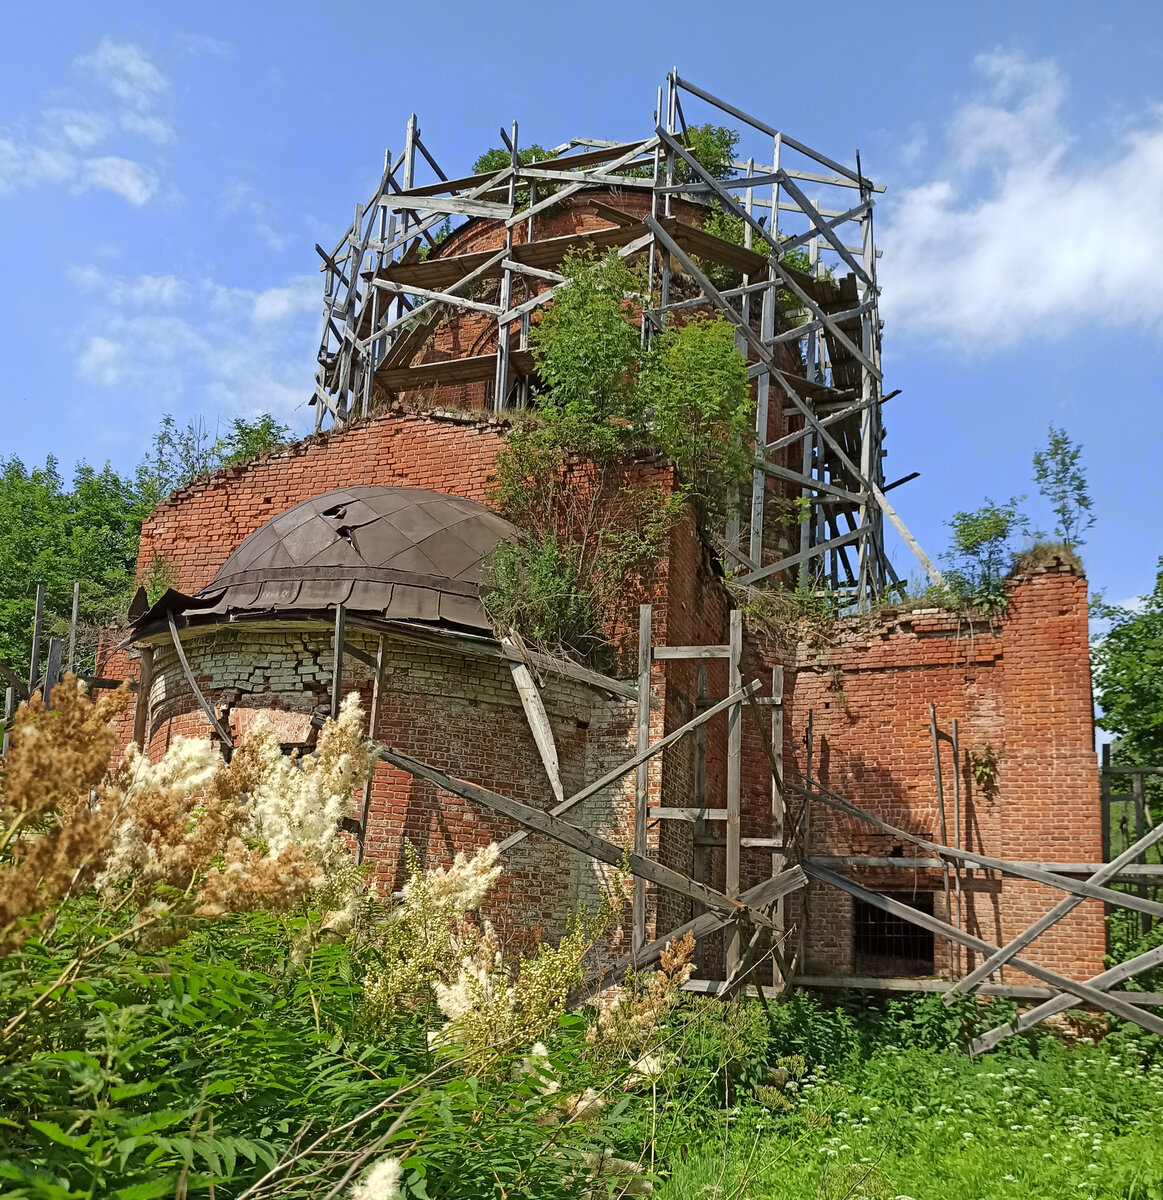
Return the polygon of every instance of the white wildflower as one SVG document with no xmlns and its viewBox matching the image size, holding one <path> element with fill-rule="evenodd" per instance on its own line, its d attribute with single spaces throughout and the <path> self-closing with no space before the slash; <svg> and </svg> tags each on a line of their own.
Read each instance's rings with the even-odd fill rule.
<svg viewBox="0 0 1163 1200">
<path fill-rule="evenodd" d="M 562 1108 L 567 1120 L 583 1122 L 593 1119 L 603 1110 L 607 1103 L 606 1099 L 600 1095 L 592 1088 L 588 1088 L 581 1095 L 568 1097 L 562 1102 Z"/>
<path fill-rule="evenodd" d="M 350 1194 L 350 1200 L 397 1200 L 400 1194 L 399 1185 L 402 1173 L 402 1164 L 398 1158 L 385 1158 L 376 1163 L 363 1179 L 356 1183 Z"/>
<path fill-rule="evenodd" d="M 495 842 L 476 852 L 471 858 L 463 851 L 457 853 L 451 867 L 431 870 L 405 884 L 403 891 L 405 905 L 416 902 L 422 893 L 439 909 L 447 913 L 460 914 L 477 909 L 503 869 L 497 862 L 499 848 Z"/>
<path fill-rule="evenodd" d="M 321 930 L 342 936 L 348 934 L 354 927 L 358 919 L 364 901 L 358 892 L 353 892 L 343 909 L 327 913 L 324 917 L 321 924 Z"/>
<path fill-rule="evenodd" d="M 547 1049 L 543 1042 L 537 1041 L 532 1046 L 529 1055 L 524 1058 L 520 1068 L 520 1074 L 526 1076 L 535 1076 L 537 1089 L 542 1096 L 554 1095 L 560 1089 L 560 1081 L 556 1078 L 549 1062 Z"/>
<path fill-rule="evenodd" d="M 352 693 L 341 705 L 338 721 L 324 729 L 316 754 L 300 759 L 283 754 L 275 733 L 267 726 L 258 726 L 249 736 L 253 739 L 262 777 L 251 791 L 248 812 L 252 836 L 265 843 L 274 858 L 290 847 L 312 846 L 316 861 L 325 867 L 348 857 L 347 848 L 339 832 L 341 820 L 350 813 L 354 789 L 368 768 L 367 751 L 339 751 L 345 743 L 357 744 L 363 721 L 357 694 Z"/>
<path fill-rule="evenodd" d="M 663 1073 L 666 1065 L 661 1055 L 653 1053 L 644 1055 L 635 1062 L 626 1084 L 631 1087 L 654 1083 Z"/>
</svg>

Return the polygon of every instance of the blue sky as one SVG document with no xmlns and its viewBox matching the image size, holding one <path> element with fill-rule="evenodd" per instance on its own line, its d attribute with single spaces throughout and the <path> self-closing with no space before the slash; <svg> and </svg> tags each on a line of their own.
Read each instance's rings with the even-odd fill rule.
<svg viewBox="0 0 1163 1200">
<path fill-rule="evenodd" d="M 655 91 L 670 67 L 817 148 L 849 162 L 859 148 L 865 171 L 888 187 L 876 213 L 884 295 L 886 388 L 904 390 L 886 409 L 890 479 L 920 469 L 921 478 L 894 493 L 894 502 L 931 554 L 944 549 L 951 512 L 1024 492 L 1035 523 L 1049 523 L 1030 479 L 1030 458 L 1053 420 L 1082 442 L 1099 518 L 1084 552 L 1092 584 L 1121 601 L 1149 589 L 1163 541 L 1154 486 L 1160 474 L 1159 383 L 1163 346 L 1163 12 L 1160 4 L 833 4 L 813 10 L 754 4 L 562 4 L 544 0 L 519 27 L 505 9 L 475 4 L 46 5 L 7 10 L 0 54 L 0 233 L 7 284 L 0 296 L 0 454 L 134 466 L 163 412 L 216 419 L 268 409 L 305 433 L 322 293 L 314 242 L 332 247 L 378 178 L 385 148 L 399 150 L 408 113 L 417 111 L 424 139 L 450 175 L 461 172 L 516 117 L 523 142 L 649 134 Z M 903 548 L 894 556 L 905 575 L 915 570 Z"/>
</svg>

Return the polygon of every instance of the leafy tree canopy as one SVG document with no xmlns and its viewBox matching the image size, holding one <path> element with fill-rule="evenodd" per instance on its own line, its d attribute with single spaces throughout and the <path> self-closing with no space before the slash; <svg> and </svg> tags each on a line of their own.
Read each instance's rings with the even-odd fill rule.
<svg viewBox="0 0 1163 1200">
<path fill-rule="evenodd" d="M 1117 737 L 1118 757 L 1126 762 L 1153 765 L 1163 764 L 1163 558 L 1159 559 L 1155 588 L 1138 608 L 1095 604 L 1095 614 L 1110 621 L 1108 631 L 1096 639 L 1092 653 L 1095 687 L 1103 714 L 1102 727 Z"/>
<path fill-rule="evenodd" d="M 142 522 L 163 498 L 195 477 L 250 458 L 285 441 L 290 431 L 266 413 L 254 420 L 234 418 L 223 435 L 210 439 L 204 421 L 195 420 L 182 429 L 169 414 L 163 417 L 150 450 L 131 477 L 121 475 L 107 463 L 99 470 L 82 461 L 76 465 L 70 485 L 51 455 L 42 467 L 27 467 L 18 457 L 0 460 L 0 660 L 16 674 L 27 678 L 37 583 L 45 584 L 46 634 L 62 634 L 68 627 L 74 582 L 80 582 L 81 658 L 91 656 L 97 626 L 123 614 L 132 590 Z"/>
<path fill-rule="evenodd" d="M 1054 535 L 1072 551 L 1084 542 L 1083 535 L 1095 522 L 1085 471 L 1081 464 L 1081 446 L 1073 442 L 1064 430 L 1050 424 L 1046 447 L 1033 455 L 1034 478 L 1040 492 L 1049 502 L 1056 519 Z"/>
</svg>

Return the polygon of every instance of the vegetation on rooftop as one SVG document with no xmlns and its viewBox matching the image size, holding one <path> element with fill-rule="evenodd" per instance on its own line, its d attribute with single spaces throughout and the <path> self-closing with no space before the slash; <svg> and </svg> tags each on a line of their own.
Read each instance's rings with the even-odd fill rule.
<svg viewBox="0 0 1163 1200">
<path fill-rule="evenodd" d="M 745 446 L 754 420 L 743 357 L 735 350 L 732 326 L 720 319 L 698 319 L 666 330 L 644 351 L 635 318 L 645 285 L 638 272 L 615 254 L 573 253 L 561 268 L 568 280 L 530 335 L 543 386 L 535 417 L 513 429 L 497 461 L 491 499 L 521 530 L 516 542 L 503 544 L 485 563 L 486 605 L 499 630 L 512 629 L 548 651 L 592 659 L 606 650 L 615 619 L 664 554 L 668 532 L 688 501 L 704 525 L 717 521 L 750 468 Z M 663 454 L 678 466 L 678 479 L 672 491 L 632 484 L 628 464 L 643 454 Z"/>
</svg>

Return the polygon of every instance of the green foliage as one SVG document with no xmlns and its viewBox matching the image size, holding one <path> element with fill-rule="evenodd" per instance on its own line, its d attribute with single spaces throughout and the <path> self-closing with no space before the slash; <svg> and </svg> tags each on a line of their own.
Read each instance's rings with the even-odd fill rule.
<svg viewBox="0 0 1163 1200">
<path fill-rule="evenodd" d="M 1084 543 L 1083 535 L 1094 523 L 1095 519 L 1092 513 L 1093 502 L 1088 491 L 1086 475 L 1081 463 L 1081 447 L 1073 442 L 1065 431 L 1050 424 L 1046 447 L 1033 455 L 1034 477 L 1040 492 L 1050 503 L 1057 520 L 1054 532 L 1064 545 L 1073 550 Z"/>
<path fill-rule="evenodd" d="M 731 164 L 739 138 L 738 130 L 707 124 L 688 126 L 684 136 L 680 139 L 696 160 L 715 179 L 728 179 L 736 172 Z M 695 181 L 699 178 L 686 162 L 676 155 L 674 171 L 675 182 L 681 184 Z"/>
<path fill-rule="evenodd" d="M 1155 765 L 1163 763 L 1163 558 L 1159 559 L 1154 590 L 1134 609 L 1098 603 L 1094 615 L 1109 622 L 1106 632 L 1097 637 L 1092 647 L 1092 663 L 1098 701 L 1103 713 L 1102 726 L 1117 737 L 1117 752 L 1122 762 Z"/>
<path fill-rule="evenodd" d="M 131 486 L 107 465 L 99 471 L 82 462 L 76 467 L 71 487 L 66 485 L 55 459 L 50 457 L 42 468 L 27 469 L 18 458 L 0 462 L 0 660 L 18 674 L 27 676 L 37 583 L 44 582 L 48 633 L 61 634 L 68 626 L 74 580 L 81 583 L 80 620 L 86 627 L 82 637 L 82 658 L 91 662 L 95 624 L 111 619 L 128 599 L 145 505 Z"/>
<path fill-rule="evenodd" d="M 693 320 L 681 326 L 669 327 L 655 338 L 642 364 L 640 394 L 649 414 L 651 432 L 661 449 L 679 467 L 686 489 L 705 516 L 721 515 L 726 501 L 750 473 L 755 412 L 748 391 L 747 363 L 734 346 L 734 327 L 722 318 Z"/>
<path fill-rule="evenodd" d="M 999 766 L 997 753 L 992 746 L 986 745 L 979 748 L 970 748 L 967 755 L 971 773 L 975 781 L 986 799 L 992 799 L 997 795 Z"/>
<path fill-rule="evenodd" d="M 726 211 L 716 198 L 703 226 L 707 232 L 735 245 L 744 246 L 746 239 L 746 222 L 740 217 Z M 741 285 L 742 273 L 728 266 L 703 259 L 699 261 L 713 283 L 721 290 L 728 290 Z M 811 273 L 811 262 L 809 252 L 800 246 L 787 252 L 782 260 L 786 266 L 804 273 Z M 774 248 L 770 239 L 760 235 L 752 229 L 751 249 L 758 254 L 770 256 Z M 779 307 L 785 309 L 799 306 L 800 300 L 787 292 L 779 292 Z"/>
<path fill-rule="evenodd" d="M 619 429 L 610 422 L 633 423 L 641 416 L 636 387 L 637 364 L 640 352 L 640 334 L 629 321 L 628 305 L 638 302 L 642 284 L 637 274 L 615 253 L 596 258 L 591 253 L 570 251 L 561 267 L 570 284 L 557 290 L 553 303 L 530 333 L 531 346 L 546 390 L 539 402 L 543 413 L 560 424 L 562 442 L 577 452 L 593 453 L 618 446 Z"/>
<path fill-rule="evenodd" d="M 994 1053 L 975 1061 L 953 1051 L 912 1046 L 908 1040 L 889 1035 L 865 1056 L 833 1069 L 814 1066 L 796 1085 L 791 1111 L 744 1109 L 731 1120 L 707 1121 L 703 1137 L 675 1169 L 660 1195 L 666 1200 L 695 1195 L 726 1197 L 780 1196 L 781 1200 L 934 1197 L 944 1200 L 1027 1200 L 1031 1197 L 1085 1196 L 1091 1200 L 1158 1200 L 1163 1160 L 1157 1137 L 1163 1071 L 1132 1041 L 1066 1049 L 1047 1039 L 1033 1057 Z"/>
<path fill-rule="evenodd" d="M 234 418 L 224 436 L 211 440 L 204 422 L 197 418 L 182 429 L 170 414 L 163 417 L 148 455 L 141 461 L 132 480 L 118 474 L 107 462 L 100 471 L 81 461 L 75 468 L 71 484 L 67 485 L 56 460 L 50 456 L 43 467 L 27 468 L 17 457 L 0 461 L 0 660 L 19 675 L 27 676 L 37 583 L 45 583 L 46 634 L 63 635 L 70 621 L 73 581 L 81 584 L 79 615 L 79 662 L 91 670 L 99 625 L 121 618 L 134 589 L 134 572 L 142 523 L 155 506 L 171 492 L 198 475 L 238 463 L 285 442 L 290 431 L 267 413 L 253 420 Z M 154 564 L 145 583 L 152 594 L 159 594 L 176 579 L 174 563 Z"/>
<path fill-rule="evenodd" d="M 487 174 L 502 170 L 511 165 L 511 153 L 507 148 L 495 147 L 486 151 L 473 163 L 472 174 Z M 538 144 L 534 143 L 518 150 L 518 158 L 521 163 L 526 165 L 551 158 L 551 152 Z"/>
<path fill-rule="evenodd" d="M 723 320 L 695 320 L 662 333 L 644 355 L 631 307 L 640 300 L 640 279 L 617 255 L 568 255 L 562 269 L 568 279 L 530 337 L 544 386 L 535 423 L 514 428 L 495 464 L 493 500 L 521 532 L 517 543 L 499 548 L 485 565 L 486 604 L 496 625 L 553 652 L 589 657 L 600 652 L 624 601 L 662 554 L 668 530 L 688 499 L 703 522 L 722 514 L 748 472 L 753 415 L 744 360 L 735 349 L 732 328 Z M 624 467 L 631 452 L 641 449 L 661 451 L 678 466 L 679 482 L 671 494 L 628 484 Z"/>
<path fill-rule="evenodd" d="M 1029 525 L 1019 506 L 1024 497 L 1018 497 L 1001 504 L 988 500 L 977 510 L 955 513 L 947 524 L 952 530 L 950 549 L 943 558 L 954 567 L 946 575 L 947 584 L 955 598 L 990 614 L 1004 611 L 1006 604 L 1005 577 L 1014 559 L 1013 537 Z"/>
<path fill-rule="evenodd" d="M 493 147 L 483 154 L 473 163 L 473 174 L 486 174 L 503 170 L 511 165 L 512 155 L 508 149 L 501 147 Z M 525 165 L 544 161 L 552 157 L 552 152 L 535 143 L 518 150 L 518 160 Z M 531 197 L 530 186 L 526 184 L 517 188 L 515 194 L 515 203 L 518 209 L 529 206 Z M 557 185 L 538 180 L 536 189 L 537 199 L 543 199 L 557 190 Z"/>
<path fill-rule="evenodd" d="M 147 513 L 174 491 L 198 477 L 210 474 L 225 466 L 242 464 L 262 453 L 285 443 L 291 431 L 268 414 L 263 412 L 256 420 L 234 417 L 225 435 L 211 437 L 205 422 L 200 416 L 181 428 L 170 413 L 163 416 L 149 452 L 137 467 L 135 488 Z"/>
<path fill-rule="evenodd" d="M 586 658 L 603 642 L 596 600 L 588 581 L 579 577 L 574 554 L 547 530 L 516 543 L 502 542 L 484 564 L 485 599 L 491 619 L 502 630 L 518 630 L 528 641 L 546 650 Z"/>
<path fill-rule="evenodd" d="M 239 465 L 250 461 L 259 455 L 287 443 L 291 433 L 290 428 L 277 421 L 269 413 L 262 413 L 254 422 L 237 417 L 233 418 L 225 435 L 220 438 L 218 454 L 220 466 Z"/>
</svg>

